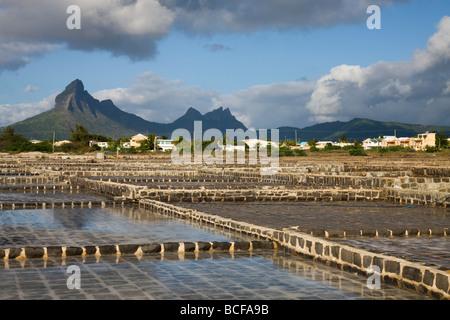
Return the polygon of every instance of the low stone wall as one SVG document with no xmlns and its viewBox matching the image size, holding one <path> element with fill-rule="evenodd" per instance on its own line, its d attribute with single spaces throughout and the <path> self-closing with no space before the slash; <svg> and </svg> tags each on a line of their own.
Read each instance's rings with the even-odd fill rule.
<svg viewBox="0 0 450 320">
<path fill-rule="evenodd" d="M 4 177 L 0 176 L 0 184 L 11 185 L 27 185 L 48 184 L 58 184 L 64 181 L 63 177 L 59 176 L 39 176 L 33 175 L 35 176 L 24 176 Z"/>
<path fill-rule="evenodd" d="M 140 190 L 145 189 L 145 187 L 127 184 L 111 182 L 95 180 L 86 178 L 78 177 L 70 177 L 69 180 L 72 185 L 81 187 L 85 189 L 90 190 L 96 193 L 101 194 L 112 197 L 117 197 L 125 199 L 131 200 L 139 198 L 139 194 Z"/>
<path fill-rule="evenodd" d="M 431 190 L 420 190 L 396 188 L 359 188 L 355 189 L 349 188 L 311 189 L 297 188 L 293 187 L 285 188 L 280 187 L 244 189 L 197 189 L 193 190 L 179 189 L 155 189 L 144 186 L 79 177 L 70 177 L 69 180 L 72 185 L 90 190 L 94 192 L 116 198 L 131 200 L 148 199 L 167 202 L 201 202 L 224 201 L 236 202 L 243 201 L 378 201 L 391 201 L 409 204 L 440 206 L 445 207 L 450 203 L 450 199 L 448 194 Z"/>
<path fill-rule="evenodd" d="M 377 190 L 320 190 L 286 189 L 278 189 L 274 188 L 266 189 L 259 189 L 255 188 L 244 190 L 222 189 L 200 190 L 170 190 L 148 189 L 141 189 L 139 192 L 140 200 L 145 198 L 159 201 L 170 202 L 212 202 L 217 201 L 221 202 L 264 201 L 363 201 L 384 200 L 384 192 Z"/>
<path fill-rule="evenodd" d="M 125 201 L 114 201 L 111 200 L 107 201 L 71 201 L 33 202 L 0 202 L 0 210 L 9 210 L 32 209 L 42 209 L 65 208 L 88 208 L 95 207 L 118 206 L 122 206 L 129 202 Z"/>
<path fill-rule="evenodd" d="M 450 299 L 449 285 L 450 281 L 450 274 L 431 266 L 426 266 L 399 258 L 376 253 L 331 241 L 324 238 L 317 237 L 293 230 L 278 230 L 237 221 L 188 209 L 182 208 L 169 204 L 151 200 L 140 200 L 139 205 L 144 208 L 171 216 L 190 220 L 194 222 L 205 223 L 218 227 L 270 241 L 274 241 L 280 246 L 301 255 L 340 269 L 359 273 L 367 276 L 371 275 L 374 265 L 380 269 L 379 275 L 384 281 L 393 283 L 403 288 L 415 291 L 422 294 L 426 294 L 434 298 Z"/>
<path fill-rule="evenodd" d="M 380 238 L 403 237 L 448 237 L 450 232 L 449 228 L 443 227 L 421 228 L 412 228 L 382 229 L 345 230 L 335 229 L 331 230 L 321 229 L 313 229 L 297 227 L 284 228 L 283 231 L 297 231 L 315 236 L 333 239 L 333 238 L 337 239 L 372 238 Z"/>
<path fill-rule="evenodd" d="M 253 240 L 255 241 L 205 242 L 176 242 L 160 243 L 138 244 L 103 245 L 97 246 L 93 245 L 83 246 L 58 246 L 10 248 L 0 249 L 0 260 L 19 259 L 30 259 L 58 257 L 81 256 L 93 255 L 97 256 L 129 254 L 144 255 L 159 253 L 172 252 L 182 253 L 189 252 L 214 251 L 227 251 L 231 252 L 238 251 L 249 251 L 265 249 L 275 249 L 275 242 Z"/>
</svg>

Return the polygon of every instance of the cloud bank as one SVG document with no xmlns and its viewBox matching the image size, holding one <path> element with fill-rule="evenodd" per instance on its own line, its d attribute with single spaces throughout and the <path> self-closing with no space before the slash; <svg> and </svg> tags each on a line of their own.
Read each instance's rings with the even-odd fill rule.
<svg viewBox="0 0 450 320">
<path fill-rule="evenodd" d="M 208 35 L 214 33 L 246 33 L 259 30 L 270 29 L 321 28 L 341 24 L 354 23 L 366 19 L 366 9 L 373 0 L 285 0 L 281 1 L 265 0 L 209 0 L 95 0 L 41 0 L 37 3 L 33 0 L 0 0 L 0 48 L 2 52 L 0 59 L 0 70 L 12 70 L 20 68 L 30 61 L 34 56 L 38 56 L 65 46 L 70 49 L 87 51 L 100 50 L 109 52 L 115 56 L 126 56 L 133 60 L 142 60 L 154 57 L 157 53 L 157 43 L 175 29 L 191 34 Z M 81 16 L 81 30 L 69 30 L 66 26 L 66 22 L 70 15 L 66 11 L 70 5 L 80 6 Z M 386 6 L 399 2 L 408 2 L 408 0 L 378 0 L 377 5 Z M 220 50 L 226 48 L 213 45 L 210 50 Z"/>
<path fill-rule="evenodd" d="M 364 68 L 357 65 L 340 65 L 331 69 L 329 73 L 317 79 L 305 79 L 301 81 L 275 83 L 255 86 L 227 94 L 195 87 L 184 87 L 181 80 L 167 80 L 149 72 L 138 77 L 135 84 L 127 88 L 104 90 L 95 96 L 105 98 L 110 97 L 120 106 L 127 106 L 127 111 L 136 111 L 142 116 L 154 121 L 165 119 L 172 121 L 183 114 L 187 107 L 192 106 L 203 112 L 222 106 L 230 108 L 246 126 L 258 128 L 270 128 L 285 125 L 302 127 L 320 122 L 341 120 L 346 121 L 356 118 L 367 118 L 385 121 L 397 121 L 407 123 L 416 123 L 450 125 L 450 39 L 450 17 L 444 16 L 438 25 L 436 33 L 429 38 L 427 47 L 423 50 L 414 52 L 411 61 L 379 62 Z"/>
</svg>

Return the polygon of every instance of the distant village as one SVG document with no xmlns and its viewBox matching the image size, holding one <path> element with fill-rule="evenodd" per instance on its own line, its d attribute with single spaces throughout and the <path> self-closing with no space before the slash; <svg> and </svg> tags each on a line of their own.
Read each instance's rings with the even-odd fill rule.
<svg viewBox="0 0 450 320">
<path fill-rule="evenodd" d="M 377 138 L 367 138 L 359 145 L 365 150 L 380 148 L 399 147 L 412 149 L 416 151 L 424 151 L 431 147 L 441 147 L 436 145 L 436 133 L 425 132 L 412 137 L 381 136 Z M 291 149 L 308 150 L 312 148 L 323 149 L 330 146 L 343 148 L 354 145 L 354 143 L 342 141 L 337 142 L 333 141 L 308 141 L 288 143 L 282 140 L 279 147 L 285 147 Z M 138 134 L 131 137 L 129 141 L 124 141 L 120 143 L 120 148 L 128 149 L 131 148 L 139 148 L 150 137 L 142 134 Z M 175 141 L 170 139 L 166 139 L 156 136 L 153 145 L 157 147 L 153 150 L 164 151 L 171 151 L 175 146 Z M 246 139 L 242 141 L 251 149 L 261 146 L 266 147 L 268 143 L 274 146 L 273 142 L 257 139 Z M 90 140 L 89 146 L 97 146 L 103 149 L 110 148 L 110 143 L 106 141 L 100 141 Z M 241 145 L 233 146 L 223 145 L 218 147 L 224 150 L 233 149 L 238 150 L 245 147 Z M 54 146 L 60 146 L 66 143 L 72 143 L 68 140 L 56 141 Z M 450 138 L 446 138 L 447 142 L 446 145 L 450 144 Z M 33 143 L 38 143 L 38 140 L 32 140 Z"/>
</svg>

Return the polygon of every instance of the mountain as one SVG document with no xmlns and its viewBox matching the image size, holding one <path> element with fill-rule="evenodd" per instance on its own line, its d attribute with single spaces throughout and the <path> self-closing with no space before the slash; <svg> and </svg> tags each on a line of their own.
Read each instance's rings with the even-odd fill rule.
<svg viewBox="0 0 450 320">
<path fill-rule="evenodd" d="M 358 140 L 362 141 L 367 138 L 375 138 L 382 134 L 385 136 L 410 137 L 427 131 L 432 132 L 445 132 L 448 137 L 450 134 L 450 126 L 442 126 L 398 123 L 399 122 L 384 122 L 367 119 L 356 118 L 347 122 L 336 121 L 318 124 L 300 129 L 295 127 L 279 127 L 279 136 L 280 140 L 288 139 L 289 140 L 295 140 L 295 134 L 298 141 L 309 141 L 315 139 L 329 141 L 337 141 L 342 134 L 350 141 Z"/>
<path fill-rule="evenodd" d="M 225 110 L 221 107 L 203 115 L 194 108 L 189 108 L 185 114 L 171 123 L 160 123 L 148 121 L 136 115 L 122 111 L 110 100 L 99 101 L 93 97 L 86 91 L 82 82 L 77 79 L 66 86 L 64 91 L 56 97 L 54 109 L 50 110 L 11 125 L 17 133 L 27 138 L 44 139 L 51 140 L 55 131 L 57 140 L 69 139 L 71 135 L 71 129 L 75 129 L 75 124 L 81 124 L 91 133 L 116 139 L 122 137 L 130 137 L 138 133 L 146 134 L 153 133 L 170 137 L 174 129 L 183 128 L 189 130 L 192 134 L 194 126 L 193 122 L 197 120 L 202 121 L 203 131 L 214 127 L 225 133 L 226 128 L 234 129 L 241 128 L 246 131 L 246 127 L 233 116 L 228 108 Z"/>
</svg>

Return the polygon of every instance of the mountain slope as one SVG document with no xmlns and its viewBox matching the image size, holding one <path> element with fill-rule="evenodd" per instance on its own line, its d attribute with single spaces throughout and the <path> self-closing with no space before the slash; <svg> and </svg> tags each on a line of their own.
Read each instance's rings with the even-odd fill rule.
<svg viewBox="0 0 450 320">
<path fill-rule="evenodd" d="M 193 108 L 189 108 L 185 115 L 171 123 L 160 123 L 148 121 L 133 114 L 125 112 L 115 106 L 111 100 L 100 101 L 94 98 L 85 90 L 82 82 L 77 79 L 70 83 L 61 94 L 55 98 L 55 107 L 51 110 L 11 125 L 17 133 L 27 138 L 44 139 L 51 140 L 55 131 L 57 140 L 68 139 L 71 134 L 71 129 L 75 128 L 75 124 L 80 124 L 86 127 L 90 133 L 101 135 L 115 139 L 122 137 L 130 137 L 138 133 L 146 134 L 153 133 L 160 135 L 170 136 L 175 129 L 184 128 L 193 133 L 193 122 L 197 120 L 203 121 L 203 129 L 214 128 L 229 128 L 233 129 L 238 128 L 246 129 L 244 125 L 235 119 L 229 110 L 220 108 L 203 115 Z"/>
</svg>

